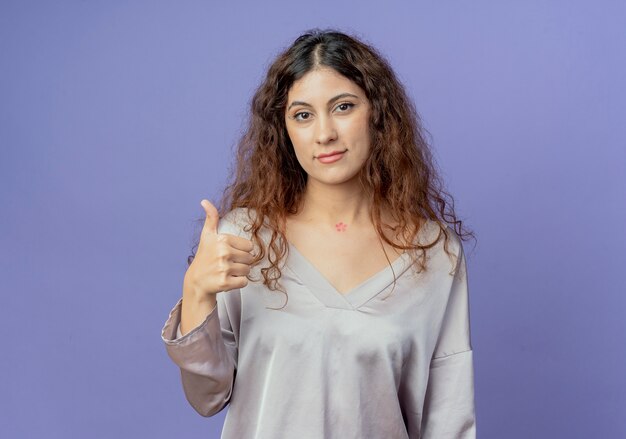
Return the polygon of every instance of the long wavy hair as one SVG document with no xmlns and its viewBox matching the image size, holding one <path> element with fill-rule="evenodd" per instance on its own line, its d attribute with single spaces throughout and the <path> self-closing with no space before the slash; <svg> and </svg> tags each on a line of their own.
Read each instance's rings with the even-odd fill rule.
<svg viewBox="0 0 626 439">
<path fill-rule="evenodd" d="M 308 176 L 298 162 L 286 128 L 285 113 L 288 93 L 293 83 L 314 69 L 324 67 L 333 69 L 363 89 L 371 105 L 370 119 L 371 153 L 358 175 L 361 186 L 371 202 L 371 219 L 380 238 L 396 248 L 409 252 L 421 271 L 426 269 L 426 250 L 432 247 L 444 236 L 444 248 L 449 257 L 447 221 L 463 241 L 474 234 L 464 229 L 454 212 L 454 200 L 443 188 L 420 118 L 405 90 L 387 61 L 376 49 L 353 36 L 334 30 L 313 29 L 301 35 L 272 62 L 264 79 L 253 95 L 247 129 L 238 141 L 235 170 L 223 193 L 218 209 L 221 217 L 236 208 L 247 208 L 251 214 L 248 231 L 260 253 L 255 255 L 254 266 L 267 255 L 269 266 L 261 269 L 263 284 L 271 290 L 287 293 L 280 285 L 281 261 L 288 252 L 288 243 L 285 237 L 286 216 L 297 213 L 301 207 Z M 415 238 L 428 219 L 434 221 L 440 229 L 436 240 L 426 244 L 416 242 Z M 267 249 L 260 235 L 262 227 L 268 227 L 272 234 Z M 391 241 L 383 231 L 383 227 L 402 235 L 402 242 Z M 394 227 L 381 223 L 381 212 L 383 208 L 396 223 Z M 199 242 L 199 237 L 187 262 L 192 263 Z M 248 275 L 250 281 L 260 281 Z"/>
</svg>

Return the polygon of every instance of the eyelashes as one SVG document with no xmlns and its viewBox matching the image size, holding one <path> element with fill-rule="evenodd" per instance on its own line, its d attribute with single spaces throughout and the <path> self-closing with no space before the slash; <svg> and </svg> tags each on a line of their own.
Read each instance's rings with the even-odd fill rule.
<svg viewBox="0 0 626 439">
<path fill-rule="evenodd" d="M 306 111 L 302 111 L 296 113 L 290 118 L 297 121 L 302 122 L 310 121 L 311 113 Z M 344 102 L 337 105 L 334 109 L 341 108 L 346 108 L 343 110 L 339 113 L 345 113 L 351 110 L 356 104 L 349 102 Z M 306 115 L 306 117 L 302 117 L 302 115 Z"/>
</svg>

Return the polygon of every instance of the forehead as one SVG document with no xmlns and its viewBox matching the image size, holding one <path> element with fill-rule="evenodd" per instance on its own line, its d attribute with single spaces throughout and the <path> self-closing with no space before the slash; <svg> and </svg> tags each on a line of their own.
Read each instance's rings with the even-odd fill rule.
<svg viewBox="0 0 626 439">
<path fill-rule="evenodd" d="M 308 72 L 302 77 L 293 83 L 288 93 L 288 101 L 296 99 L 314 101 L 315 99 L 324 100 L 337 94 L 343 92 L 350 92 L 358 96 L 364 97 L 365 93 L 356 83 L 330 68 L 320 68 Z"/>
</svg>

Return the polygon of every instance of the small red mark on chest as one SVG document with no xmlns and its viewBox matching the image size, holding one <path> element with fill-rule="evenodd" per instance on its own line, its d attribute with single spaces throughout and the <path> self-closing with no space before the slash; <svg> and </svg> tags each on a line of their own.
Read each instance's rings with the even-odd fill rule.
<svg viewBox="0 0 626 439">
<path fill-rule="evenodd" d="M 337 231 L 342 232 L 346 230 L 347 226 L 348 225 L 342 222 L 340 222 L 335 225 Z"/>
</svg>

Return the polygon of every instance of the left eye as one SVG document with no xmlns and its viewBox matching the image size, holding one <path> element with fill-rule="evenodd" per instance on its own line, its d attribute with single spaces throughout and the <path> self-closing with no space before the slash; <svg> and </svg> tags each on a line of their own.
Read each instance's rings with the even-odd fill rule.
<svg viewBox="0 0 626 439">
<path fill-rule="evenodd" d="M 337 106 L 336 108 L 339 108 L 343 110 L 341 111 L 346 111 L 354 106 L 354 104 L 345 102 L 347 103 L 342 103 Z"/>
</svg>

